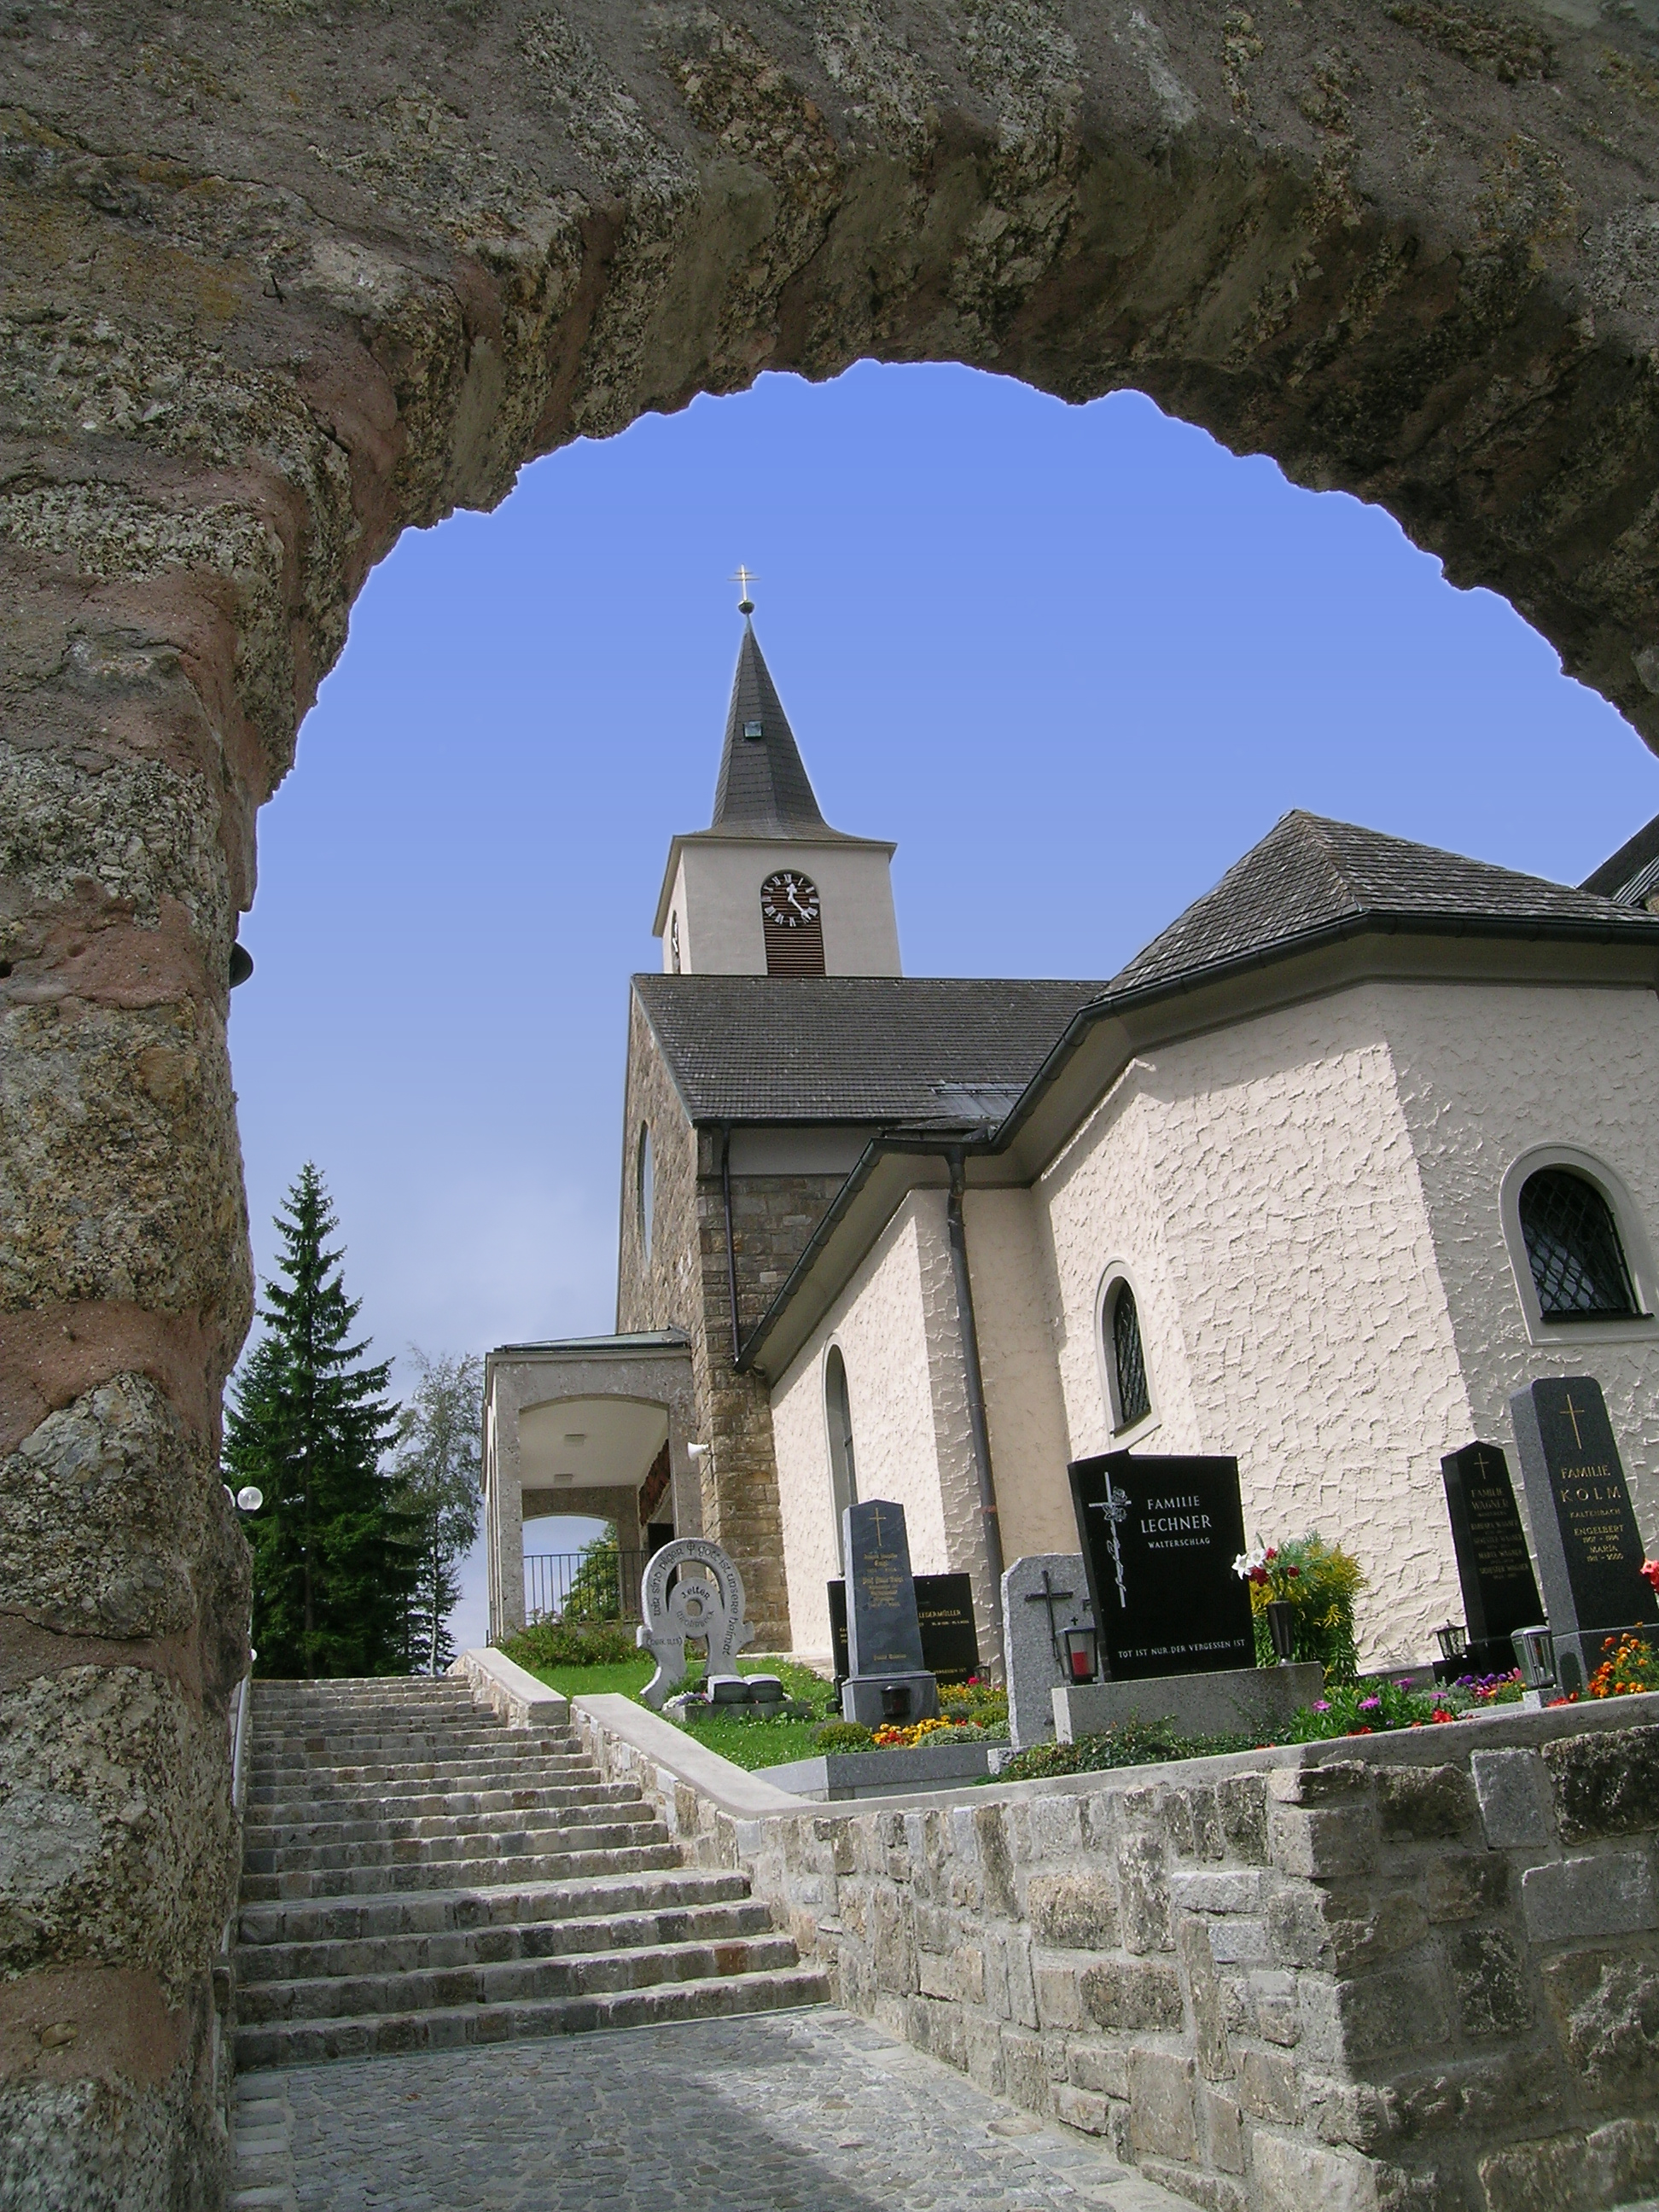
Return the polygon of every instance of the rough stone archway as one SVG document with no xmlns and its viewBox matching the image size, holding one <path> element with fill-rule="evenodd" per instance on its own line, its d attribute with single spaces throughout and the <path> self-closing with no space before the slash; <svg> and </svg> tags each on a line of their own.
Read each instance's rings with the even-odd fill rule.
<svg viewBox="0 0 1659 2212">
<path fill-rule="evenodd" d="M 1 167 L 4 747 L 0 748 L 0 1654 L 3 1654 L 0 1950 L 8 2203 L 137 2208 L 213 2203 L 222 2185 L 210 1963 L 232 1856 L 222 1717 L 244 1653 L 245 1566 L 216 1474 L 219 1389 L 250 1316 L 249 1257 L 223 1027 L 233 927 L 252 896 L 255 812 L 291 763 L 296 724 L 341 646 L 353 592 L 403 527 L 500 499 L 526 458 L 783 366 L 827 376 L 859 355 L 981 363 L 1079 400 L 1127 382 L 1304 481 L 1380 500 L 1463 581 L 1500 589 L 1652 739 L 1659 736 L 1655 350 L 1659 301 L 1659 6 L 1648 0 L 23 0 L 4 14 Z"/>
</svg>

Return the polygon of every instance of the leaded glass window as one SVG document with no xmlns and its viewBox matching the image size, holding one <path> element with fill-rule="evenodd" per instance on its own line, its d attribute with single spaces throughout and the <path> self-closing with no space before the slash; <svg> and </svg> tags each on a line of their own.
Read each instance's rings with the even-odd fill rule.
<svg viewBox="0 0 1659 2212">
<path fill-rule="evenodd" d="M 1638 1311 L 1613 1212 L 1601 1192 L 1584 1177 L 1565 1167 L 1550 1167 L 1533 1174 L 1522 1187 L 1519 1201 L 1520 1221 L 1543 1320 L 1555 1322 L 1632 1316 Z"/>
<path fill-rule="evenodd" d="M 1146 1418 L 1152 1409 L 1135 1298 L 1127 1282 L 1119 1285 L 1110 1307 L 1111 1344 L 1117 1393 L 1118 1428 L 1127 1429 Z"/>
</svg>

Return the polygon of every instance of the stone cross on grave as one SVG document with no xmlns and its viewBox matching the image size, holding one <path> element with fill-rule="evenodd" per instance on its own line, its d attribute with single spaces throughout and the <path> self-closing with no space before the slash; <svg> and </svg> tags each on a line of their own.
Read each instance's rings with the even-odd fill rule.
<svg viewBox="0 0 1659 2212">
<path fill-rule="evenodd" d="M 1024 1601 L 1028 1604 L 1042 1603 L 1046 1606 L 1050 1638 L 1056 1660 L 1064 1670 L 1065 1664 L 1054 1611 L 1056 1604 L 1070 1603 L 1075 1595 L 1071 1589 L 1057 1590 L 1053 1588 L 1049 1569 L 1045 1565 L 1042 1570 L 1042 1587 L 1038 1589 L 1026 1594 Z"/>
</svg>

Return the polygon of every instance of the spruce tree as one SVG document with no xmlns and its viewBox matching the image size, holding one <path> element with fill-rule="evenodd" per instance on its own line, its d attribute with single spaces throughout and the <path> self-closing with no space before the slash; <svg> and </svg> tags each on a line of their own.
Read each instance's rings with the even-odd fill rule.
<svg viewBox="0 0 1659 2212">
<path fill-rule="evenodd" d="M 223 1462 L 231 1487 L 255 1483 L 265 1501 L 248 1523 L 254 1552 L 253 1638 L 264 1676 L 356 1676 L 405 1670 L 415 1525 L 398 1501 L 396 1479 L 380 1464 L 395 1424 L 385 1395 L 391 1363 L 360 1364 L 368 1343 L 348 1340 L 361 1304 L 345 1296 L 338 1252 L 325 1246 L 337 1226 L 319 1170 L 306 1163 L 275 1222 L 283 1239 L 277 1279 L 266 1282 L 265 1332 L 244 1365 L 227 1423 Z"/>
</svg>

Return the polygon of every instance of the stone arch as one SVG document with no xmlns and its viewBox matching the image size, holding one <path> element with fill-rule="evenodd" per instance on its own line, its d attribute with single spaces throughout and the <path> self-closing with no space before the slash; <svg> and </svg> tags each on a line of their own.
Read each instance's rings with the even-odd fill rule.
<svg viewBox="0 0 1659 2212">
<path fill-rule="evenodd" d="M 641 0 L 411 0 L 394 9 L 194 9 L 81 0 L 73 46 L 45 8 L 9 24 L 1 191 L 7 238 L 0 535 L 8 725 L 0 764 L 0 1445 L 10 1486 L 45 1501 L 19 1528 L 4 1602 L 8 1697 L 52 1703 L 60 1761 L 131 1778 L 157 1826 L 154 1858 L 189 1870 L 166 1895 L 132 1906 L 117 1790 L 104 1814 L 107 1893 L 34 1899 L 0 2009 L 24 2020 L 43 1973 L 82 1974 L 84 2031 L 53 2077 L 118 2085 L 45 2130 L 71 2195 L 104 2128 L 173 2144 L 177 2197 L 212 2191 L 210 1951 L 224 1898 L 223 1710 L 240 1668 L 245 1571 L 216 1476 L 219 1388 L 248 1325 L 252 1285 L 223 1025 L 236 913 L 252 899 L 256 810 L 290 766 L 297 724 L 341 647 L 354 592 L 402 529 L 500 500 L 525 459 L 779 367 L 829 377 L 860 355 L 983 365 L 1076 401 L 1133 384 L 1239 450 L 1271 453 L 1295 480 L 1379 501 L 1462 582 L 1499 589 L 1652 740 L 1659 737 L 1654 341 L 1659 307 L 1659 80 L 1640 6 L 1585 27 L 1559 0 L 1261 1 L 1254 12 L 1213 0 L 945 0 L 924 15 L 847 0 L 645 6 Z M 128 1475 L 109 1490 L 115 1540 L 61 1503 L 88 1450 Z M 187 1752 L 148 1771 L 129 1745 L 171 1731 Z M 111 1737 L 111 1698 L 160 1716 Z"/>
</svg>

